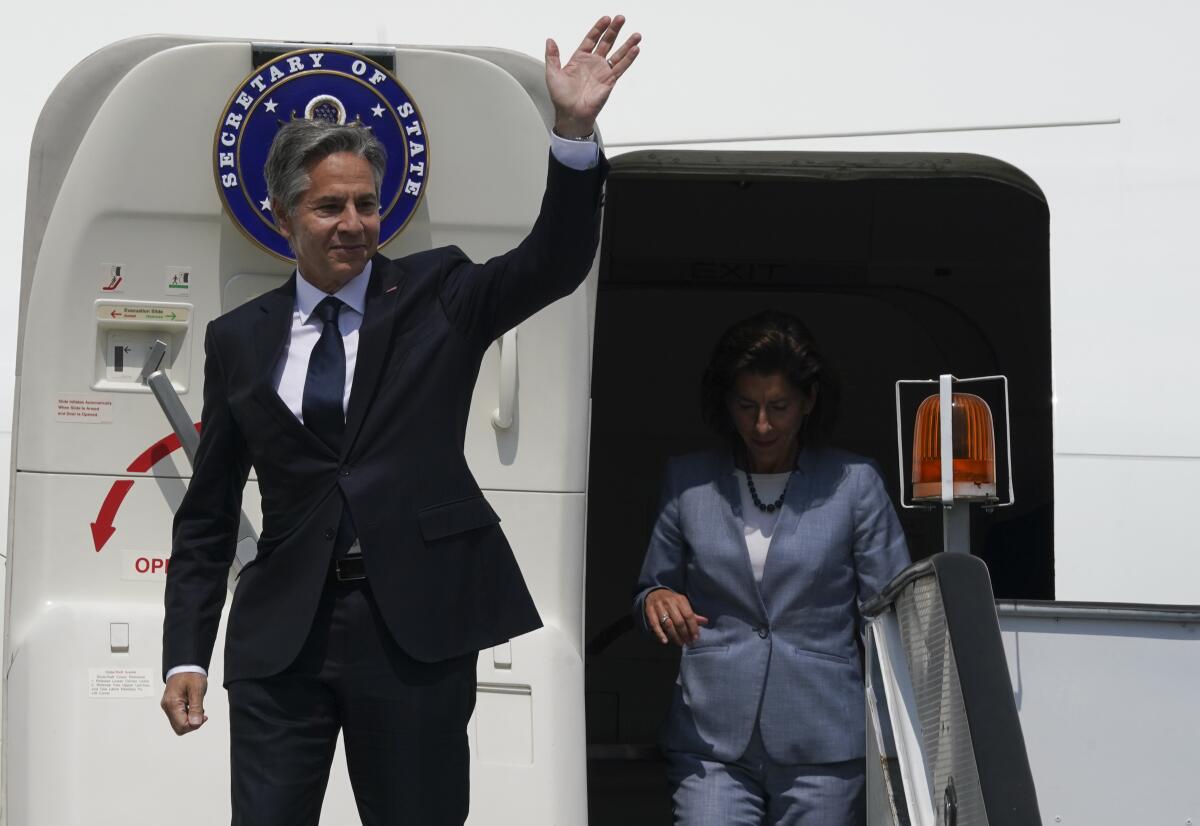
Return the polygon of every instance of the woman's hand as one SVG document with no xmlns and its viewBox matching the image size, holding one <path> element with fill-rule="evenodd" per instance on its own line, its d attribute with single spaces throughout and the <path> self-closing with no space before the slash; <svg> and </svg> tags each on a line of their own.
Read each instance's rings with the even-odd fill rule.
<svg viewBox="0 0 1200 826">
<path fill-rule="evenodd" d="M 647 596 L 644 605 L 647 623 L 663 645 L 672 642 L 682 647 L 699 639 L 700 627 L 708 625 L 708 619 L 694 612 L 687 597 L 666 588 L 660 588 L 650 592 Z"/>
</svg>

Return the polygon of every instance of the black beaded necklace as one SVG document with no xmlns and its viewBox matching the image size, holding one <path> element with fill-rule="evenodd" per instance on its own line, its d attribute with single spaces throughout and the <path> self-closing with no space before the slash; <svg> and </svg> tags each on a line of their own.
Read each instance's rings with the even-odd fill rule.
<svg viewBox="0 0 1200 826">
<path fill-rule="evenodd" d="M 754 504 L 760 511 L 767 513 L 772 513 L 776 510 L 781 507 L 786 495 L 788 483 L 790 483 L 790 474 L 788 479 L 785 483 L 780 495 L 773 503 L 763 503 L 759 497 L 754 483 L 752 474 L 747 470 L 746 476 L 751 497 Z"/>
<path fill-rule="evenodd" d="M 793 464 L 793 468 L 789 475 L 779 496 L 773 503 L 765 503 L 760 500 L 753 479 L 752 473 L 747 469 L 746 474 L 750 495 L 755 506 L 761 511 L 767 513 L 772 513 L 781 507 L 785 499 L 788 485 L 791 479 L 791 475 L 795 470 L 798 463 L 799 449 L 798 447 Z M 750 466 L 747 460 L 747 468 Z"/>
</svg>

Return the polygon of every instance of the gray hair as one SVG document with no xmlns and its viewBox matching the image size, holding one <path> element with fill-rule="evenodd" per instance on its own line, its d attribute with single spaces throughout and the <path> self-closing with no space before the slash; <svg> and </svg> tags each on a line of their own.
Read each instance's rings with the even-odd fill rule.
<svg viewBox="0 0 1200 826">
<path fill-rule="evenodd" d="M 313 120 L 296 118 L 281 125 L 270 147 L 264 169 L 269 198 L 281 205 L 288 217 L 292 215 L 302 195 L 310 186 L 309 166 L 334 153 L 349 152 L 367 160 L 371 164 L 377 195 L 380 189 L 386 166 L 387 150 L 370 129 L 358 123 L 341 125 L 325 120 Z"/>
</svg>

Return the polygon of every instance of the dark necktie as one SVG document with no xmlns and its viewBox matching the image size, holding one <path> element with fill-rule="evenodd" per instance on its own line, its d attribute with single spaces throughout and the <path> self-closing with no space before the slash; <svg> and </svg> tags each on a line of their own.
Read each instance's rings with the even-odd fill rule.
<svg viewBox="0 0 1200 826">
<path fill-rule="evenodd" d="M 328 295 L 316 307 L 313 314 L 321 320 L 323 325 L 320 337 L 310 356 L 302 401 L 302 411 L 305 425 L 336 452 L 340 454 L 345 421 L 343 402 L 345 385 L 346 365 L 343 339 L 338 326 L 338 315 L 344 304 L 337 298 Z"/>
<path fill-rule="evenodd" d="M 343 402 L 346 370 L 344 344 L 338 323 L 339 311 L 346 305 L 340 300 L 329 295 L 316 306 L 313 314 L 323 321 L 321 335 L 310 356 L 302 401 L 302 411 L 305 425 L 340 455 L 345 422 Z M 336 559 L 345 556 L 355 538 L 355 531 L 348 508 L 344 508 L 337 530 L 334 552 Z"/>
</svg>

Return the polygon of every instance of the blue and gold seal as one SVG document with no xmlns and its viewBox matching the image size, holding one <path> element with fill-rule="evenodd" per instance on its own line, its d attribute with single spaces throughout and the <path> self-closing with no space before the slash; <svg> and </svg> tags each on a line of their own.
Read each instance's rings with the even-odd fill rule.
<svg viewBox="0 0 1200 826">
<path fill-rule="evenodd" d="M 283 260 L 295 260 L 285 238 L 277 231 L 263 172 L 269 147 L 280 125 L 293 118 L 322 119 L 337 123 L 359 123 L 370 128 L 388 151 L 388 166 L 381 184 L 381 214 L 380 245 L 385 244 L 403 229 L 415 211 L 425 190 L 429 164 L 425 125 L 413 100 L 397 79 L 384 68 L 360 54 L 322 47 L 288 52 L 259 67 L 244 79 L 225 107 L 214 137 L 214 175 L 224 206 L 236 224 L 252 241 Z"/>
</svg>

